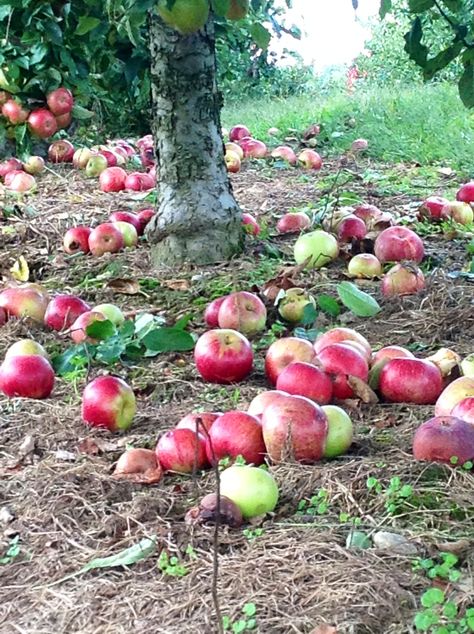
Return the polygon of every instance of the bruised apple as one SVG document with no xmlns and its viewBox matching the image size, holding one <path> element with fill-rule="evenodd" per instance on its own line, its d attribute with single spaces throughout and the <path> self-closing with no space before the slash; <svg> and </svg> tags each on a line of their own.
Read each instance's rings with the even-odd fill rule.
<svg viewBox="0 0 474 634">
<path fill-rule="evenodd" d="M 443 463 L 461 466 L 465 463 L 474 459 L 474 425 L 453 416 L 436 416 L 422 424 L 415 433 L 413 441 L 413 456 L 418 460 Z"/>
<path fill-rule="evenodd" d="M 325 347 L 318 353 L 317 359 L 325 373 L 331 377 L 333 385 L 333 394 L 335 398 L 342 399 L 354 398 L 354 392 L 348 381 L 350 376 L 355 376 L 363 381 L 367 382 L 369 372 L 367 359 L 363 355 L 354 348 L 344 343 L 336 343 Z"/>
<path fill-rule="evenodd" d="M 153 450 L 141 448 L 130 448 L 122 454 L 117 462 L 112 476 L 116 479 L 125 479 L 138 484 L 153 484 L 159 482 L 163 474 L 161 467 L 157 460 L 155 452 Z"/>
</svg>

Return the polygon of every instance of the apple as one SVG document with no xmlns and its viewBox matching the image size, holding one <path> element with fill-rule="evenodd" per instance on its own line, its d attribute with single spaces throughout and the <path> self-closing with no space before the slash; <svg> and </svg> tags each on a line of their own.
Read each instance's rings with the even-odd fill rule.
<svg viewBox="0 0 474 634">
<path fill-rule="evenodd" d="M 116 221 L 112 223 L 118 228 L 122 235 L 124 243 L 124 247 L 136 247 L 138 242 L 138 234 L 136 228 L 131 224 L 127 222 L 120 221 Z"/>
<path fill-rule="evenodd" d="M 117 156 L 115 153 L 110 150 L 106 149 L 102 149 L 99 151 L 99 155 L 104 156 L 107 162 L 107 167 L 114 167 L 118 165 Z"/>
<path fill-rule="evenodd" d="M 51 329 L 59 331 L 70 328 L 77 318 L 82 314 L 91 310 L 90 306 L 80 298 L 73 295 L 61 294 L 52 298 L 48 305 L 44 318 L 45 325 Z"/>
<path fill-rule="evenodd" d="M 290 458 L 303 463 L 314 463 L 323 457 L 326 438 L 328 430 L 328 423 L 326 415 L 320 406 L 304 397 L 298 396 L 287 396 L 279 399 L 265 408 L 262 415 L 262 426 L 263 436 L 269 457 L 275 463 Z M 288 450 L 289 456 L 285 455 Z"/>
<path fill-rule="evenodd" d="M 377 236 L 374 246 L 374 252 L 376 256 L 382 263 L 389 262 L 398 262 L 404 260 L 411 260 L 417 262 L 421 262 L 424 256 L 424 247 L 421 238 L 409 228 L 400 226 L 393 226 L 384 230 Z"/>
<path fill-rule="evenodd" d="M 137 172 L 133 172 L 128 174 L 125 180 L 124 186 L 125 190 L 134 191 L 142 191 L 142 182 L 141 178 L 143 173 Z"/>
<path fill-rule="evenodd" d="M 425 360 L 434 363 L 438 368 L 443 378 L 448 377 L 452 378 L 450 376 L 454 369 L 459 370 L 461 359 L 460 355 L 453 350 L 448 348 L 440 348 L 433 354 L 425 358 Z"/>
<path fill-rule="evenodd" d="M 66 87 L 61 87 L 47 94 L 47 105 L 51 112 L 56 116 L 67 114 L 72 110 L 74 103 L 74 99 L 72 93 Z"/>
<path fill-rule="evenodd" d="M 322 160 L 320 155 L 315 151 L 311 149 L 304 149 L 298 156 L 298 162 L 303 166 L 308 169 L 319 170 L 322 166 Z"/>
<path fill-rule="evenodd" d="M 64 139 L 60 139 L 62 140 L 55 141 L 49 146 L 48 151 L 48 158 L 51 162 L 55 163 L 72 162 L 74 157 L 75 149 L 73 145 L 70 141 Z"/>
<path fill-rule="evenodd" d="M 330 402 L 332 397 L 333 391 L 332 381 L 327 374 L 317 367 L 309 363 L 303 362 L 293 362 L 283 369 L 277 379 L 276 386 L 277 390 L 285 392 L 291 395 L 296 395 L 303 396 L 319 404 L 326 404 Z"/>
<path fill-rule="evenodd" d="M 45 163 L 43 158 L 39 156 L 30 156 L 23 164 L 23 170 L 29 174 L 34 175 L 41 173 L 45 168 Z"/>
<path fill-rule="evenodd" d="M 148 191 L 154 188 L 156 184 L 156 177 L 155 173 L 151 174 L 151 169 L 149 173 L 140 173 L 139 176 L 141 187 L 140 191 Z"/>
<path fill-rule="evenodd" d="M 131 426 L 136 410 L 136 399 L 132 389 L 123 379 L 113 376 L 101 376 L 88 383 L 83 392 L 82 399 L 82 419 L 90 427 L 104 427 L 111 431 L 125 431 Z"/>
<path fill-rule="evenodd" d="M 288 393 L 284 392 L 280 390 L 269 390 L 262 392 L 255 397 L 254 397 L 249 406 L 247 412 L 260 420 L 264 410 L 267 406 L 274 402 L 283 396 L 288 396 Z"/>
<path fill-rule="evenodd" d="M 474 354 L 470 354 L 461 361 L 460 365 L 463 376 L 474 378 Z"/>
<path fill-rule="evenodd" d="M 205 310 L 204 315 L 204 320 L 207 326 L 211 328 L 219 328 L 218 315 L 220 307 L 222 303 L 227 296 L 223 296 L 216 299 L 209 303 Z"/>
<path fill-rule="evenodd" d="M 303 230 L 309 228 L 311 222 L 309 218 L 306 213 L 302 212 L 297 212 L 295 213 L 288 213 L 281 217 L 278 221 L 276 226 L 277 232 L 281 234 L 290 233 L 298 233 Z"/>
<path fill-rule="evenodd" d="M 367 227 L 369 231 L 372 231 L 385 215 L 377 206 L 370 204 L 366 203 L 362 203 L 362 204 L 355 206 L 352 210 L 353 215 L 363 220 Z"/>
<path fill-rule="evenodd" d="M 319 269 L 335 259 L 336 259 L 339 253 L 339 247 L 336 238 L 325 231 L 317 230 L 301 235 L 297 240 L 294 246 L 294 257 L 297 264 L 302 264 L 307 261 L 306 267 Z"/>
<path fill-rule="evenodd" d="M 271 153 L 271 157 L 277 159 L 282 159 L 286 161 L 292 165 L 296 165 L 298 161 L 297 157 L 295 153 L 291 147 L 287 146 L 277 146 Z"/>
<path fill-rule="evenodd" d="M 85 342 L 93 344 L 97 343 L 100 340 L 89 337 L 86 332 L 88 326 L 97 321 L 105 321 L 106 317 L 101 313 L 93 311 L 87 311 L 78 316 L 70 328 L 70 333 L 74 343 L 79 344 Z"/>
<path fill-rule="evenodd" d="M 241 140 L 241 146 L 244 152 L 244 157 L 259 159 L 259 158 L 263 158 L 267 155 L 268 151 L 266 144 L 259 140 L 255 139 L 249 139 L 244 145 Z"/>
<path fill-rule="evenodd" d="M 254 416 L 242 411 L 235 410 L 224 413 L 213 423 L 209 431 L 206 443 L 207 460 L 213 465 L 217 464 L 224 457 L 236 458 L 240 455 L 249 463 L 260 465 L 263 461 L 266 450 L 262 434 L 262 427 L 259 420 Z"/>
<path fill-rule="evenodd" d="M 25 356 L 38 355 L 43 357 L 48 360 L 49 356 L 43 346 L 35 341 L 30 339 L 23 339 L 16 342 L 10 346 L 7 350 L 5 354 L 5 360 L 9 357 L 16 356 Z"/>
<path fill-rule="evenodd" d="M 107 168 L 107 161 L 105 157 L 99 154 L 95 154 L 90 157 L 87 162 L 85 168 L 86 176 L 90 178 L 96 177 L 101 175 Z"/>
<path fill-rule="evenodd" d="M 264 304 L 255 294 L 244 291 L 239 291 L 226 296 L 220 306 L 218 316 L 218 323 L 220 328 L 236 330 L 247 336 L 252 336 L 264 330 L 267 316 L 267 312 Z"/>
<path fill-rule="evenodd" d="M 225 15 L 226 18 L 230 20 L 239 20 L 245 18 L 248 12 L 249 8 L 249 0 L 230 0 L 229 7 Z"/>
<path fill-rule="evenodd" d="M 363 355 L 354 348 L 344 343 L 335 343 L 324 347 L 318 354 L 317 359 L 323 371 L 331 377 L 333 384 L 333 394 L 336 399 L 346 399 L 355 397 L 354 392 L 348 381 L 348 376 L 355 376 L 363 381 L 367 382 L 369 372 L 367 359 Z"/>
<path fill-rule="evenodd" d="M 272 343 L 268 349 L 265 359 L 265 372 L 270 382 L 275 385 L 279 375 L 288 364 L 298 361 L 310 363 L 315 362 L 316 355 L 312 345 L 309 341 L 295 337 L 284 337 Z"/>
<path fill-rule="evenodd" d="M 48 398 L 53 390 L 55 377 L 54 372 L 50 364 L 42 355 L 31 355 L 7 356 L 0 367 L 0 389 L 7 397 L 21 397 L 39 399 Z"/>
<path fill-rule="evenodd" d="M 450 218 L 459 224 L 465 225 L 472 224 L 474 217 L 474 213 L 472 208 L 470 204 L 466 202 L 455 201 L 453 202 L 448 202 L 443 208 L 442 212 L 444 217 Z"/>
<path fill-rule="evenodd" d="M 225 163 L 227 171 L 231 173 L 238 173 L 241 168 L 241 160 L 235 152 L 231 151 L 226 151 L 224 158 Z"/>
<path fill-rule="evenodd" d="M 435 405 L 435 416 L 446 416 L 451 414 L 455 406 L 467 397 L 474 397 L 474 378 L 463 376 L 455 380 L 445 387 L 445 388 L 439 397 Z"/>
<path fill-rule="evenodd" d="M 225 149 L 226 153 L 231 152 L 236 153 L 241 162 L 242 161 L 244 157 L 244 153 L 241 147 L 237 143 L 231 142 L 229 142 L 225 144 Z"/>
<path fill-rule="evenodd" d="M 206 439 L 207 435 L 215 420 L 223 414 L 219 412 L 195 412 L 186 415 L 180 420 L 176 426 L 176 429 L 189 429 L 196 433 L 201 433 Z"/>
<path fill-rule="evenodd" d="M 232 127 L 229 133 L 229 138 L 230 142 L 240 141 L 243 137 L 250 137 L 250 131 L 246 126 L 242 125 L 237 125 Z"/>
<path fill-rule="evenodd" d="M 325 458 L 333 458 L 345 453 L 351 447 L 353 436 L 353 426 L 352 421 L 348 414 L 340 407 L 333 405 L 323 405 L 322 409 L 328 420 L 328 430 L 323 454 Z"/>
<path fill-rule="evenodd" d="M 319 354 L 324 347 L 336 343 L 348 343 L 348 340 L 352 340 L 360 344 L 366 351 L 367 358 L 370 358 L 372 353 L 371 345 L 364 336 L 357 332 L 356 330 L 344 327 L 335 327 L 319 335 L 315 341 L 314 346 L 315 352 Z"/>
<path fill-rule="evenodd" d="M 140 227 L 141 228 L 137 229 L 138 235 L 143 235 L 145 228 L 151 220 L 156 214 L 155 210 L 151 209 L 142 209 L 137 214 L 140 223 Z"/>
<path fill-rule="evenodd" d="M 80 252 L 87 253 L 90 251 L 89 246 L 89 239 L 92 229 L 85 226 L 77 226 L 69 229 L 66 233 L 63 240 L 63 246 L 66 253 L 73 254 Z"/>
<path fill-rule="evenodd" d="M 443 380 L 439 369 L 432 363 L 425 360 L 405 358 L 393 358 L 388 361 L 381 370 L 379 380 L 379 387 L 381 395 L 388 401 L 402 403 L 427 404 L 434 404 L 443 390 Z"/>
<path fill-rule="evenodd" d="M 31 133 L 43 139 L 49 138 L 56 133 L 58 128 L 56 120 L 53 114 L 47 109 L 41 108 L 32 111 L 28 117 L 28 125 Z"/>
<path fill-rule="evenodd" d="M 470 182 L 463 184 L 459 189 L 456 195 L 456 200 L 463 202 L 469 203 L 474 202 L 474 181 L 470 181 Z"/>
<path fill-rule="evenodd" d="M 372 367 L 383 359 L 405 358 L 409 358 L 414 359 L 415 357 L 412 352 L 407 349 L 400 346 L 394 345 L 383 347 L 375 353 L 372 358 Z"/>
<path fill-rule="evenodd" d="M 360 278 L 364 278 L 368 279 L 381 276 L 383 273 L 383 268 L 381 263 L 375 255 L 367 253 L 360 253 L 351 258 L 348 264 L 348 273 L 350 277 Z"/>
<path fill-rule="evenodd" d="M 474 459 L 474 425 L 453 416 L 435 416 L 424 423 L 416 430 L 413 440 L 413 456 L 418 460 L 451 464 L 461 465 Z"/>
<path fill-rule="evenodd" d="M 114 253 L 120 251 L 124 246 L 124 239 L 121 232 L 114 223 L 104 223 L 99 225 L 91 231 L 88 242 L 91 253 L 95 256 L 100 256 L 106 253 Z"/>
<path fill-rule="evenodd" d="M 342 242 L 351 242 L 352 239 L 363 239 L 367 234 L 367 228 L 363 220 L 354 215 L 350 215 L 345 217 L 338 226 L 338 239 Z"/>
<path fill-rule="evenodd" d="M 36 322 L 41 323 L 43 322 L 49 299 L 46 293 L 40 291 L 36 288 L 31 286 L 21 286 L 17 287 L 10 287 L 3 290 L 0 294 L 0 307 L 4 309 L 8 317 L 29 318 Z"/>
<path fill-rule="evenodd" d="M 356 152 L 360 152 L 364 151 L 368 149 L 368 141 L 365 139 L 360 138 L 353 141 L 351 145 L 351 152 L 355 153 Z"/>
<path fill-rule="evenodd" d="M 134 226 L 138 234 L 140 235 L 141 227 L 141 223 L 139 218 L 137 214 L 132 212 L 122 211 L 117 211 L 110 214 L 109 219 L 110 222 L 125 222 L 130 224 Z"/>
<path fill-rule="evenodd" d="M 278 487 L 272 474 L 262 468 L 244 465 L 234 465 L 225 469 L 220 475 L 220 494 L 235 503 L 240 510 L 244 519 L 249 519 L 266 514 L 274 510 L 278 501 L 279 493 Z"/>
<path fill-rule="evenodd" d="M 206 24 L 209 14 L 209 4 L 208 0 L 176 0 L 170 10 L 167 0 L 158 0 L 157 10 L 162 20 L 167 24 L 183 35 L 189 35 L 198 31 Z"/>
<path fill-rule="evenodd" d="M 119 167 L 108 167 L 100 173 L 99 180 L 100 189 L 104 192 L 118 192 L 125 189 L 125 181 L 127 177 L 127 174 L 123 168 Z"/>
<path fill-rule="evenodd" d="M 11 172 L 5 176 L 5 182 L 6 188 L 10 191 L 18 193 L 24 193 L 33 192 L 36 188 L 36 181 L 34 176 L 22 171 L 16 172 Z"/>
<path fill-rule="evenodd" d="M 242 220 L 243 226 L 247 234 L 251 235 L 256 236 L 260 234 L 261 230 L 260 226 L 256 220 L 251 214 L 247 213 L 242 213 Z"/>
<path fill-rule="evenodd" d="M 5 173 L 4 182 L 7 187 L 11 184 L 16 176 L 20 176 L 20 177 L 25 174 L 26 174 L 21 167 L 21 169 L 14 170 L 10 171 L 6 174 Z"/>
<path fill-rule="evenodd" d="M 418 210 L 417 218 L 420 220 L 426 219 L 435 221 L 443 219 L 446 217 L 446 212 L 442 210 L 449 202 L 447 199 L 439 196 L 431 196 L 425 199 Z"/>
<path fill-rule="evenodd" d="M 72 114 L 71 112 L 56 116 L 55 117 L 58 129 L 59 130 L 67 128 L 71 123 L 72 121 Z"/>
<path fill-rule="evenodd" d="M 311 306 L 316 307 L 316 302 L 313 296 L 311 295 L 303 288 L 294 287 L 285 291 L 284 295 L 278 304 L 278 313 L 284 320 L 293 324 L 300 323 L 303 319 L 306 307 Z"/>
<path fill-rule="evenodd" d="M 425 280 L 424 275 L 420 268 L 410 263 L 406 265 L 400 263 L 393 266 L 383 277 L 381 283 L 381 288 L 382 294 L 386 297 L 409 295 L 414 294 L 425 288 Z"/>
<path fill-rule="evenodd" d="M 162 435 L 158 441 L 155 451 L 158 462 L 165 471 L 172 471 L 180 473 L 190 473 L 205 468 L 208 464 L 205 447 L 205 440 L 203 436 L 188 429 L 180 428 L 171 430 Z"/>
<path fill-rule="evenodd" d="M 104 303 L 96 306 L 92 309 L 95 312 L 101 313 L 105 318 L 116 326 L 120 326 L 125 322 L 125 317 L 123 313 L 119 307 L 113 304 L 108 303 Z"/>
<path fill-rule="evenodd" d="M 469 423 L 474 425 L 474 396 L 471 396 L 464 399 L 457 404 L 453 409 L 451 413 L 452 416 L 459 418 Z"/>
<path fill-rule="evenodd" d="M 225 384 L 241 381 L 249 375 L 253 366 L 253 353 L 251 345 L 244 335 L 232 329 L 215 329 L 204 333 L 197 341 L 194 352 L 194 358 L 198 372 L 206 381 Z"/>
<path fill-rule="evenodd" d="M 15 171 L 20 171 L 23 169 L 23 165 L 21 161 L 15 158 L 10 158 L 1 162 L 0 163 L 0 178 L 4 178 L 8 173 Z"/>
<path fill-rule="evenodd" d="M 21 104 L 17 102 L 13 99 L 9 99 L 2 105 L 1 112 L 5 118 L 7 118 L 11 124 L 16 125 L 23 123 L 27 120 L 29 113 L 30 112 L 23 108 Z"/>
</svg>

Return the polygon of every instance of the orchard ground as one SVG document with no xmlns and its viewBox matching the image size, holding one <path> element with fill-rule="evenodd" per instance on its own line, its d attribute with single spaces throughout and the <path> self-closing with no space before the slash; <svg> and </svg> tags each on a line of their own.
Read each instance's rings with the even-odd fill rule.
<svg viewBox="0 0 474 634">
<path fill-rule="evenodd" d="M 113 367 L 137 392 L 138 412 L 132 428 L 125 435 L 91 432 L 80 419 L 81 394 L 85 383 L 105 366 L 58 380 L 52 398 L 42 401 L 0 399 L 2 504 L 16 517 L 2 528 L 0 632 L 108 634 L 198 634 L 218 631 L 212 595 L 214 546 L 219 554 L 217 593 L 228 631 L 247 631 L 255 619 L 255 631 L 267 634 L 326 632 L 365 634 L 404 634 L 414 631 L 414 616 L 428 610 L 419 599 L 433 584 L 458 606 L 460 615 L 474 602 L 473 569 L 474 472 L 413 461 L 410 444 L 416 427 L 433 415 L 433 406 L 348 403 L 347 408 L 355 424 L 355 442 L 347 455 L 309 467 L 288 462 L 271 468 L 282 493 L 274 514 L 240 530 L 221 528 L 216 545 L 213 527 L 187 526 L 184 513 L 216 485 L 213 472 L 191 478 L 167 474 L 157 486 L 135 485 L 111 478 L 112 467 L 126 446 L 154 448 L 158 436 L 191 411 L 245 409 L 256 394 L 269 387 L 262 372 L 265 350 L 275 337 L 288 332 L 276 324 L 276 310 L 270 310 L 267 331 L 254 341 L 257 366 L 248 381 L 228 387 L 203 383 L 195 369 L 191 353 L 171 353 L 129 367 Z M 11 265 L 23 254 L 31 269 L 30 281 L 38 281 L 52 292 L 75 292 L 92 305 L 113 301 L 127 313 L 153 308 L 172 322 L 191 314 L 190 331 L 204 333 L 203 310 L 208 301 L 232 290 L 261 290 L 291 264 L 294 236 L 275 237 L 276 218 L 291 209 L 321 211 L 359 198 L 412 222 L 419 202 L 429 194 L 453 195 L 462 176 L 449 170 L 398 163 L 390 165 L 350 158 L 327 161 L 319 174 L 249 161 L 232 180 L 238 202 L 267 226 L 261 239 L 248 238 L 245 254 L 224 265 L 151 272 L 147 245 L 108 257 L 66 256 L 61 249 L 63 232 L 74 223 L 102 222 L 113 210 L 144 208 L 148 203 L 129 194 L 102 194 L 78 172 L 63 166 L 39 178 L 39 193 L 10 206 L 11 215 L 1 223 L 2 273 L 8 277 Z M 445 345 L 464 355 L 471 353 L 474 336 L 472 277 L 462 272 L 470 269 L 469 232 L 445 225 L 439 229 L 416 225 L 426 244 L 427 290 L 410 298 L 383 300 L 377 281 L 359 284 L 377 298 L 383 309 L 375 318 L 362 319 L 343 309 L 338 319 L 320 313 L 316 327 L 344 324 L 364 334 L 375 348 L 390 344 L 404 345 L 420 356 L 427 356 Z M 93 570 L 50 586 L 98 557 L 113 555 L 149 536 L 157 535 L 157 548 L 150 557 L 131 566 Z M 72 345 L 68 339 L 13 320 L 0 330 L 2 350 L 21 337 L 33 337 L 53 353 Z M 336 297 L 335 284 L 345 279 L 345 258 L 319 272 L 287 272 L 295 284 Z M 417 554 L 402 555 L 372 547 L 356 548 L 362 531 L 369 539 L 379 530 L 398 533 L 415 546 Z M 455 582 L 444 579 L 446 566 L 429 579 L 427 559 L 441 564 L 441 552 L 453 552 L 459 559 L 448 566 L 460 573 Z M 335 630 L 316 629 L 323 623 L 335 626 Z M 130 294 L 115 292 L 118 285 Z"/>
</svg>

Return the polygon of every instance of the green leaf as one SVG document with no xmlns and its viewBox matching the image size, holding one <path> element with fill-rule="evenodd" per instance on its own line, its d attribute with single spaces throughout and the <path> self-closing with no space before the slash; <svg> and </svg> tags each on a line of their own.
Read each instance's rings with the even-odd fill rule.
<svg viewBox="0 0 474 634">
<path fill-rule="evenodd" d="M 372 542 L 368 535 L 364 532 L 360 531 L 351 531 L 348 536 L 346 540 L 346 548 L 368 549 L 372 547 Z"/>
<path fill-rule="evenodd" d="M 409 55 L 411 59 L 420 66 L 424 67 L 426 63 L 428 50 L 421 42 L 423 35 L 421 19 L 418 16 L 413 22 L 411 30 L 404 36 L 405 42 L 405 50 Z"/>
<path fill-rule="evenodd" d="M 182 317 L 175 323 L 173 327 L 174 329 L 183 330 L 187 327 L 190 322 L 192 318 L 192 314 L 187 314 Z"/>
<path fill-rule="evenodd" d="M 431 588 L 424 593 L 421 598 L 421 603 L 423 607 L 429 608 L 435 605 L 444 603 L 445 598 L 444 592 L 438 588 Z"/>
<path fill-rule="evenodd" d="M 391 11 L 392 7 L 392 0 L 381 0 L 380 4 L 379 13 L 380 19 L 384 19 L 385 16 Z"/>
<path fill-rule="evenodd" d="M 90 324 L 86 327 L 86 334 L 93 339 L 99 340 L 103 340 L 115 335 L 117 331 L 115 325 L 111 321 L 107 320 L 103 320 L 101 321 L 95 321 Z"/>
<path fill-rule="evenodd" d="M 151 331 L 143 337 L 142 342 L 147 348 L 147 352 L 145 356 L 153 356 L 159 353 L 177 351 L 187 351 L 194 348 L 195 341 L 191 334 L 182 330 L 173 328 L 163 327 Z"/>
<path fill-rule="evenodd" d="M 360 290 L 356 285 L 350 282 L 343 282 L 337 285 L 337 291 L 340 299 L 343 304 L 356 315 L 360 317 L 370 317 L 375 315 L 381 311 L 381 308 L 377 302 L 372 296 L 365 292 Z"/>
<path fill-rule="evenodd" d="M 81 16 L 78 21 L 78 25 L 75 31 L 75 34 L 81 36 L 86 34 L 101 24 L 101 20 L 97 18 L 90 16 Z"/>
<path fill-rule="evenodd" d="M 317 303 L 323 312 L 328 314 L 333 317 L 339 316 L 341 309 L 339 304 L 336 299 L 330 296 L 325 294 L 321 294 L 316 297 Z"/>
<path fill-rule="evenodd" d="M 409 0 L 408 5 L 409 3 L 409 8 L 412 13 L 421 13 L 433 7 L 435 3 L 434 0 Z"/>
<path fill-rule="evenodd" d="M 432 58 L 427 60 L 423 70 L 423 74 L 425 81 L 433 78 L 435 74 L 444 68 L 455 59 L 456 59 L 464 46 L 463 42 L 456 42 Z"/>
<path fill-rule="evenodd" d="M 458 609 L 455 603 L 451 601 L 447 601 L 443 607 L 443 615 L 448 618 L 453 619 L 457 616 L 458 610 Z"/>
<path fill-rule="evenodd" d="M 414 624 L 417 630 L 424 632 L 430 631 L 431 626 L 439 622 L 439 617 L 431 611 L 427 611 L 416 613 L 414 620 Z"/>
<path fill-rule="evenodd" d="M 95 117 L 94 113 L 90 111 L 76 103 L 75 103 L 73 107 L 72 112 L 73 117 L 79 120 L 86 120 Z"/>
<path fill-rule="evenodd" d="M 227 13 L 229 9 L 230 5 L 230 0 L 212 0 L 212 4 L 213 10 L 218 16 L 224 17 Z"/>
<path fill-rule="evenodd" d="M 256 605 L 253 603 L 246 603 L 243 608 L 242 611 L 246 616 L 251 617 L 255 616 L 257 609 L 256 610 Z"/>
<path fill-rule="evenodd" d="M 464 105 L 468 108 L 474 107 L 474 64 L 471 62 L 469 62 L 464 64 L 464 70 L 458 82 L 458 86 L 460 97 Z"/>
<path fill-rule="evenodd" d="M 313 304 L 309 303 L 304 306 L 302 319 L 301 320 L 301 324 L 304 326 L 308 326 L 313 325 L 317 317 L 318 313 L 316 308 Z"/>
<path fill-rule="evenodd" d="M 54 370 L 57 375 L 62 376 L 82 368 L 87 367 L 90 356 L 88 353 L 88 344 L 79 344 L 68 349 L 61 354 L 54 356 L 51 361 Z"/>
<path fill-rule="evenodd" d="M 258 23 L 254 23 L 250 29 L 250 33 L 252 38 L 257 45 L 262 49 L 266 49 L 271 41 L 271 34 L 262 24 Z"/>
</svg>

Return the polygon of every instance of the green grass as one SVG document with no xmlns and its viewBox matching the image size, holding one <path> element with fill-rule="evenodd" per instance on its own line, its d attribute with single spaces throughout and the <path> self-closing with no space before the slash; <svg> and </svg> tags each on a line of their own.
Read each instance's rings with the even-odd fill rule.
<svg viewBox="0 0 474 634">
<path fill-rule="evenodd" d="M 474 166 L 474 115 L 462 105 L 455 86 L 442 84 L 409 87 L 395 91 L 375 89 L 361 91 L 352 96 L 343 93 L 320 99 L 314 95 L 292 97 L 284 99 L 242 101 L 227 103 L 223 113 L 223 125 L 230 127 L 237 123 L 245 123 L 255 136 L 269 142 L 267 131 L 270 126 L 281 129 L 281 137 L 273 140 L 278 143 L 288 136 L 296 136 L 310 124 L 317 122 L 322 124 L 320 151 L 324 155 L 336 154 L 347 149 L 355 138 L 366 138 L 369 142 L 369 156 L 379 160 L 390 161 L 418 162 L 422 164 L 437 164 L 462 170 L 469 174 Z"/>
</svg>

